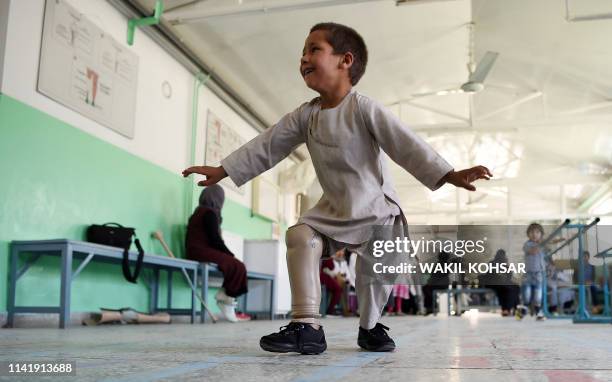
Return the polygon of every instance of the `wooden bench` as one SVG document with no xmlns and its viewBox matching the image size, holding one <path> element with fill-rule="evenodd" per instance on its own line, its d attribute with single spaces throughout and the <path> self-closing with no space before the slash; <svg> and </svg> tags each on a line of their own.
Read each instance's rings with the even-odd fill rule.
<svg viewBox="0 0 612 382">
<path fill-rule="evenodd" d="M 121 264 L 123 259 L 123 250 L 119 248 L 86 242 L 64 239 L 55 240 L 19 241 L 11 241 L 10 252 L 7 328 L 13 326 L 15 313 L 60 313 L 59 327 L 65 329 L 70 319 L 70 310 L 71 288 L 72 282 L 92 260 L 115 264 Z M 191 314 L 191 324 L 195 323 L 196 311 L 196 295 L 192 292 L 191 309 L 178 309 L 172 308 L 172 276 L 174 271 L 178 271 L 182 274 L 181 268 L 185 269 L 196 286 L 200 264 L 198 262 L 155 255 L 145 254 L 143 262 L 143 269 L 152 269 L 153 276 L 149 283 L 151 292 L 150 309 L 151 313 L 158 311 L 164 311 L 170 314 Z M 15 302 L 17 280 L 43 255 L 60 256 L 61 262 L 60 301 L 58 306 L 17 306 Z M 159 277 L 162 270 L 167 272 L 168 281 L 167 294 L 167 308 L 158 308 L 159 292 Z M 18 261 L 20 254 L 25 252 L 31 254 L 22 267 L 18 270 Z M 130 264 L 135 264 L 138 255 L 136 252 L 129 252 L 129 258 Z M 71 270 L 78 259 L 80 263 L 75 271 Z"/>
</svg>

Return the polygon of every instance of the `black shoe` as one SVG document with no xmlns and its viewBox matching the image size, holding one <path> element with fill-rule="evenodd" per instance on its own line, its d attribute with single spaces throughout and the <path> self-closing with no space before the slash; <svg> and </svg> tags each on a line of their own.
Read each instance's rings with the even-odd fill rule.
<svg viewBox="0 0 612 382">
<path fill-rule="evenodd" d="M 391 330 L 384 325 L 377 323 L 373 329 L 367 330 L 360 327 L 359 330 L 358 341 L 358 345 L 365 350 L 376 352 L 389 352 L 395 350 L 395 343 L 388 335 L 386 331 Z"/>
<path fill-rule="evenodd" d="M 271 352 L 285 353 L 288 352 L 297 352 L 303 354 L 318 354 L 324 352 L 327 347 L 323 329 L 321 325 L 317 331 L 309 324 L 290 322 L 288 325 L 281 327 L 279 332 L 262 337 L 260 341 L 260 345 L 262 349 Z"/>
</svg>

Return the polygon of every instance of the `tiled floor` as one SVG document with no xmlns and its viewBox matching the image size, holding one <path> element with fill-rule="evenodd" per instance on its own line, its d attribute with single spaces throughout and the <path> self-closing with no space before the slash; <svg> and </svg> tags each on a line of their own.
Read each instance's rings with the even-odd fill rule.
<svg viewBox="0 0 612 382">
<path fill-rule="evenodd" d="M 399 347 L 394 353 L 371 353 L 360 351 L 356 346 L 357 319 L 326 319 L 324 323 L 329 349 L 321 355 L 274 354 L 261 351 L 258 345 L 260 336 L 276 330 L 284 321 L 258 321 L 236 324 L 225 323 L 198 325 L 183 324 L 138 326 L 73 327 L 68 330 L 48 329 L 0 329 L 0 360 L 21 361 L 77 360 L 77 377 L 73 380 L 134 381 L 180 380 L 251 381 L 413 381 L 496 381 L 612 381 L 612 324 L 573 324 L 568 320 L 550 320 L 539 323 L 528 317 L 522 322 L 483 313 L 469 317 L 384 317 L 383 322 L 392 328 L 390 333 Z"/>
</svg>

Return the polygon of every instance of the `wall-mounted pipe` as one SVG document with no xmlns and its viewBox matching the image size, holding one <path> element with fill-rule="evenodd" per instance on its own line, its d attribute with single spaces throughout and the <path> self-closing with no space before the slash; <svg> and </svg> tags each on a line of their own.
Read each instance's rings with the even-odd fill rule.
<svg viewBox="0 0 612 382">
<path fill-rule="evenodd" d="M 212 75 L 208 85 L 211 91 L 259 132 L 263 131 L 269 126 L 262 117 L 252 110 L 244 100 L 226 83 L 192 51 L 183 43 L 162 23 L 153 28 L 146 28 L 142 30 L 148 36 L 171 56 L 186 68 L 190 72 L 195 75 L 201 72 Z M 137 3 L 130 0 L 106 0 L 129 19 L 143 15 L 147 11 Z"/>
<path fill-rule="evenodd" d="M 589 15 L 581 16 L 576 16 L 574 17 L 570 16 L 569 4 L 569 0 L 565 0 L 566 17 L 566 21 L 571 22 L 594 21 L 599 20 L 612 19 L 612 13 L 606 13 Z"/>
<path fill-rule="evenodd" d="M 195 75 L 202 72 L 206 75 L 210 75 L 210 79 L 206 84 L 209 90 L 252 127 L 260 133 L 272 125 L 260 115 L 236 92 L 184 43 L 163 23 L 159 23 L 154 28 L 145 28 L 142 31 L 190 72 Z M 148 11 L 135 0 L 106 0 L 120 12 L 128 18 L 142 17 Z M 303 155 L 296 151 L 289 156 L 294 160 L 299 162 L 305 159 Z"/>
<path fill-rule="evenodd" d="M 211 78 L 210 74 L 205 75 L 204 73 L 199 72 L 194 75 L 194 80 L 192 100 L 192 118 L 189 165 L 194 167 L 196 160 L 196 144 L 198 121 L 199 98 L 200 88 L 206 84 Z M 191 214 L 194 208 L 193 205 L 194 178 L 185 178 L 185 221 L 187 221 Z"/>
<path fill-rule="evenodd" d="M 455 0 L 395 0 L 396 6 L 413 5 L 435 2 L 450 1 L 457 1 Z"/>
<path fill-rule="evenodd" d="M 140 18 L 133 18 L 128 20 L 127 41 L 128 45 L 133 46 L 134 36 L 135 30 L 137 26 L 144 26 L 155 25 L 159 24 L 164 8 L 163 4 L 163 0 L 157 0 L 156 2 L 154 14 L 153 16 Z"/>
<path fill-rule="evenodd" d="M 250 6 L 246 4 L 237 6 L 232 8 L 216 12 L 201 12 L 198 15 L 198 9 L 193 9 L 185 10 L 184 13 L 175 15 L 169 14 L 166 15 L 168 21 L 172 24 L 183 24 L 197 22 L 218 18 L 264 14 L 271 13 L 292 11 L 341 5 L 379 1 L 390 1 L 388 0 L 328 0 L 293 4 L 282 4 L 267 6 L 264 4 L 259 4 L 254 6 Z"/>
</svg>

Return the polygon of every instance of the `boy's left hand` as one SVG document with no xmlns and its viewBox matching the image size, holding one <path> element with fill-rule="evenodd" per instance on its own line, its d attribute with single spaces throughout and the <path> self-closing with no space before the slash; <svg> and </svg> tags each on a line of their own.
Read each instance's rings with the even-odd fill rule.
<svg viewBox="0 0 612 382">
<path fill-rule="evenodd" d="M 476 166 L 471 168 L 462 170 L 457 172 L 453 171 L 447 173 L 443 179 L 446 182 L 454 185 L 457 187 L 461 187 L 471 191 L 475 191 L 477 189 L 471 183 L 479 179 L 484 179 L 489 180 L 493 176 L 489 170 L 489 169 L 483 166 Z"/>
</svg>

